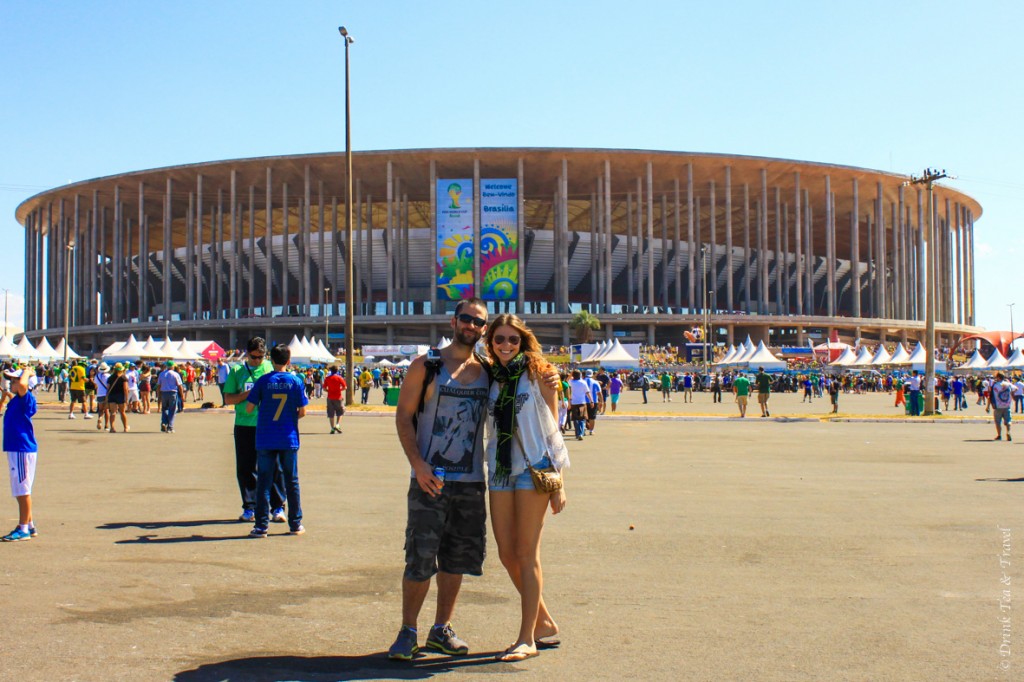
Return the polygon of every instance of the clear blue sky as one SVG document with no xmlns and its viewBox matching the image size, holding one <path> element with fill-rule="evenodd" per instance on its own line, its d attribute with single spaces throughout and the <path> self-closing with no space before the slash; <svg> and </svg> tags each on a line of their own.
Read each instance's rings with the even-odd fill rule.
<svg viewBox="0 0 1024 682">
<path fill-rule="evenodd" d="M 1013 164 L 1024 158 L 1020 118 L 1024 108 L 1024 52 L 1021 48 L 1024 3 L 1018 2 L 632 2 L 369 2 L 259 1 L 91 2 L 6 0 L 0 6 L 0 236 L 0 288 L 11 289 L 11 321 L 21 322 L 24 229 L 14 219 L 16 205 L 36 192 L 72 181 L 160 166 L 254 156 L 343 150 L 343 47 L 336 28 L 344 23 L 353 35 L 353 149 L 483 146 L 550 146 L 632 148 L 762 155 L 917 174 L 926 166 L 945 168 L 959 178 L 949 183 L 979 200 L 985 213 L 976 224 L 978 323 L 991 329 L 1009 327 L 1009 303 L 1019 303 L 1014 328 L 1024 330 L 1024 237 L 1019 220 L 1024 181 Z"/>
</svg>

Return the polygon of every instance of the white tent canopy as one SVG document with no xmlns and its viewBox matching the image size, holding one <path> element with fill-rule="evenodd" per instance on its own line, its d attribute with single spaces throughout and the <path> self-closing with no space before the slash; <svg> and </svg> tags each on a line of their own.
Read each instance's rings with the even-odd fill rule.
<svg viewBox="0 0 1024 682">
<path fill-rule="evenodd" d="M 746 363 L 748 369 L 754 369 L 762 367 L 768 372 L 782 370 L 787 367 L 787 363 L 770 353 L 762 340 L 758 345 L 753 354 L 749 355 L 744 362 Z"/>
<path fill-rule="evenodd" d="M 918 343 L 908 359 L 907 363 L 911 365 L 911 369 L 921 372 L 926 371 L 927 354 L 923 344 Z M 944 371 L 947 364 L 943 361 L 935 361 L 935 371 Z"/>
<path fill-rule="evenodd" d="M 897 346 L 896 349 L 890 358 L 887 364 L 892 365 L 908 364 L 910 360 L 910 354 L 903 345 L 901 341 Z"/>
<path fill-rule="evenodd" d="M 109 349 L 102 354 L 102 359 L 106 361 L 115 360 L 138 360 L 142 358 L 143 346 L 135 339 L 134 335 L 130 335 L 128 340 L 118 346 L 115 350 L 111 351 Z"/>
<path fill-rule="evenodd" d="M 63 360 L 65 353 L 66 348 L 67 359 L 80 359 L 82 356 L 75 352 L 66 342 L 65 338 L 63 336 L 54 350 L 59 359 Z"/>
<path fill-rule="evenodd" d="M 733 357 L 737 354 L 737 348 L 733 345 L 731 345 L 727 353 L 719 362 L 715 363 L 717 366 L 721 366 L 728 365 L 732 362 Z"/>
<path fill-rule="evenodd" d="M 1008 363 L 1006 357 L 996 348 L 987 361 L 985 368 L 987 370 L 993 370 L 1006 368 Z"/>
<path fill-rule="evenodd" d="M 854 367 L 869 367 L 872 363 L 872 354 L 867 346 L 861 346 L 855 359 L 849 366 Z"/>
<path fill-rule="evenodd" d="M 1017 369 L 1024 368 L 1024 355 L 1022 353 L 1020 348 L 1016 348 L 1009 358 L 1007 360 L 1006 368 Z"/>
<path fill-rule="evenodd" d="M 17 350 L 15 346 L 8 337 L 2 336 L 0 339 L 0 359 L 12 359 L 16 356 Z"/>
<path fill-rule="evenodd" d="M 40 360 L 35 348 L 31 344 L 24 334 L 15 348 L 15 358 L 22 361 Z"/>
<path fill-rule="evenodd" d="M 986 368 L 986 361 L 981 354 L 979 350 L 975 350 L 969 360 L 958 368 L 958 370 L 980 370 Z"/>
<path fill-rule="evenodd" d="M 887 364 L 891 357 L 883 344 L 879 344 L 878 348 L 872 358 L 870 364 L 874 366 L 879 366 Z"/>
<path fill-rule="evenodd" d="M 851 365 L 856 359 L 856 355 L 851 347 L 847 347 L 843 351 L 836 359 L 836 360 L 830 363 L 830 366 L 837 367 L 846 367 Z"/>
<path fill-rule="evenodd" d="M 58 356 L 53 348 L 45 337 L 43 337 L 36 346 L 36 352 L 39 358 L 48 362 L 58 359 Z"/>
</svg>

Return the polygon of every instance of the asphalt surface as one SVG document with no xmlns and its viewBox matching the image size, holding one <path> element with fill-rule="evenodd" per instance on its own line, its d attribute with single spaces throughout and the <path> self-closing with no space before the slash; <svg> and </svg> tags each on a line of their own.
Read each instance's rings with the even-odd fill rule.
<svg viewBox="0 0 1024 682">
<path fill-rule="evenodd" d="M 887 419 L 900 413 L 888 395 L 843 396 L 842 413 L 864 421 L 823 421 L 828 401 L 800 405 L 798 395 L 772 396 L 772 418 L 725 419 L 736 407 L 698 394 L 695 404 L 663 403 L 654 391 L 646 407 L 632 391 L 623 398 L 622 418 L 599 421 L 596 436 L 569 443 L 573 464 L 567 478 L 568 508 L 548 521 L 544 539 L 545 596 L 562 629 L 563 645 L 522 663 L 495 663 L 492 656 L 515 640 L 519 603 L 490 539 L 484 577 L 466 579 L 453 624 L 473 649 L 467 658 L 424 655 L 411 664 L 393 664 L 384 656 L 400 625 L 400 585 L 407 476 L 390 413 L 349 413 L 341 435 L 328 435 L 326 417 L 315 412 L 303 422 L 300 470 L 307 535 L 294 537 L 277 523 L 266 540 L 248 540 L 249 526 L 234 521 L 240 510 L 234 471 L 230 412 L 194 410 L 179 416 L 175 435 L 159 433 L 159 415 L 131 416 L 131 433 L 98 433 L 94 421 L 68 420 L 56 406 L 44 405 L 35 421 L 41 449 L 34 499 L 39 538 L 0 546 L 0 611 L 3 615 L 1 680 L 257 680 L 477 679 L 480 674 L 515 674 L 517 679 L 610 680 L 1024 680 L 1024 613 L 1004 609 L 1024 597 L 1024 450 L 1020 443 L 994 442 L 992 423 Z M 16 504 L 10 498 L 0 506 L 4 533 L 16 523 Z M 424 630 L 432 618 L 433 590 L 420 620 Z M 985 418 L 972 399 L 968 415 Z"/>
</svg>

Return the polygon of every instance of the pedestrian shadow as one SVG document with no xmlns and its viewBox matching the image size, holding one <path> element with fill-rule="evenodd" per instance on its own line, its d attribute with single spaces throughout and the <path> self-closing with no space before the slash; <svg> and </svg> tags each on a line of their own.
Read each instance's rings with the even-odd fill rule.
<svg viewBox="0 0 1024 682">
<path fill-rule="evenodd" d="M 1024 477 L 1019 478 L 986 478 L 974 479 L 978 482 L 1024 482 Z"/>
<path fill-rule="evenodd" d="M 455 657 L 418 655 L 412 662 L 390 661 L 383 652 L 359 656 L 320 656 L 312 657 L 290 656 L 249 657 L 204 664 L 193 669 L 180 672 L 173 677 L 174 682 L 335 682 L 355 680 L 425 680 L 440 675 L 482 666 L 493 666 L 476 672 L 508 673 L 517 671 L 513 664 L 494 661 L 494 656 L 501 652 L 484 653 Z"/>
<path fill-rule="evenodd" d="M 168 528 L 187 528 L 212 525 L 244 525 L 236 520 L 216 519 L 212 520 L 165 521 L 145 522 L 122 522 L 108 523 L 95 527 L 101 530 L 117 530 L 127 528 L 136 528 L 148 530 L 156 530 Z"/>
<path fill-rule="evenodd" d="M 154 535 L 142 535 L 130 540 L 120 540 L 115 542 L 115 544 L 171 544 L 184 543 L 207 542 L 216 542 L 246 540 L 250 539 L 248 534 L 236 536 L 214 536 L 196 535 L 164 538 Z"/>
<path fill-rule="evenodd" d="M 963 442 L 968 443 L 984 443 L 1001 442 L 991 438 L 983 438 L 981 439 L 964 439 Z"/>
</svg>

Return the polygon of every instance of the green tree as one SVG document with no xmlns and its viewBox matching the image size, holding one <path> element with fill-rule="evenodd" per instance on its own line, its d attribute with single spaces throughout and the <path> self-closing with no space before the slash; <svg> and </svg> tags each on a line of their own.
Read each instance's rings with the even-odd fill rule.
<svg viewBox="0 0 1024 682">
<path fill-rule="evenodd" d="M 577 341 L 581 343 L 588 343 L 591 338 L 591 332 L 600 329 L 601 323 L 599 319 L 594 315 L 587 311 L 581 311 L 574 315 L 570 324 L 576 333 Z"/>
</svg>

